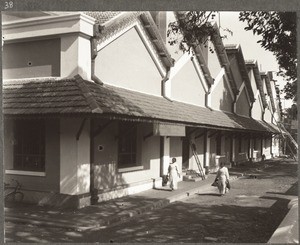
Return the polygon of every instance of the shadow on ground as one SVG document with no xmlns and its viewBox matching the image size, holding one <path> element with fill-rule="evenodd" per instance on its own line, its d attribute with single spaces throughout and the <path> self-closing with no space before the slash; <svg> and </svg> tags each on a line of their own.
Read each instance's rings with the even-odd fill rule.
<svg viewBox="0 0 300 245">
<path fill-rule="evenodd" d="M 220 243 L 245 243 L 251 241 L 251 243 L 263 243 L 267 242 L 288 211 L 287 206 L 288 201 L 285 199 L 277 199 L 275 203 L 270 207 L 266 208 L 260 207 L 245 207 L 237 205 L 220 205 L 200 206 L 196 204 L 186 203 L 176 203 L 155 213 L 145 217 L 145 219 L 139 219 L 125 226 L 119 226 L 110 233 L 110 229 L 106 230 L 104 235 L 99 234 L 94 240 L 101 242 L 107 242 L 111 241 L 118 242 L 129 241 L 138 242 L 158 242 L 162 243 L 167 242 L 210 242 L 209 238 L 213 238 Z"/>
<path fill-rule="evenodd" d="M 201 196 L 220 196 L 220 194 L 214 193 L 200 193 L 202 194 L 199 193 L 196 195 Z"/>
<path fill-rule="evenodd" d="M 287 190 L 289 191 L 283 192 L 265 192 L 268 194 L 282 195 L 285 196 L 298 196 L 298 182 L 296 182 Z"/>
<path fill-rule="evenodd" d="M 289 201 L 284 195 L 296 195 L 298 184 L 293 182 L 291 187 L 285 192 L 281 192 L 271 191 L 259 197 L 260 202 L 266 202 L 269 206 L 256 205 L 248 206 L 242 202 L 239 203 L 217 204 L 213 202 L 221 198 L 215 193 L 211 193 L 199 194 L 199 196 L 208 196 L 212 201 L 208 204 L 204 204 L 177 202 L 164 208 L 152 212 L 148 212 L 141 216 L 137 216 L 130 222 L 114 225 L 103 230 L 85 231 L 74 231 L 63 229 L 56 229 L 47 227 L 23 226 L 21 231 L 19 225 L 10 223 L 6 232 L 7 242 L 11 241 L 18 242 L 158 242 L 162 243 L 171 242 L 207 242 L 230 243 L 266 243 L 288 212 L 287 206 Z M 87 224 L 97 221 L 99 215 L 121 214 L 128 211 L 129 203 L 132 210 L 132 203 L 135 208 L 140 208 L 153 202 L 157 198 L 131 197 L 130 202 L 118 201 L 117 198 L 114 202 L 104 203 L 99 203 L 98 205 L 87 207 L 84 212 L 77 215 L 76 211 L 68 210 L 70 211 L 58 210 L 54 211 L 58 220 L 60 217 L 60 212 L 67 212 L 71 219 L 75 220 L 79 219 Z M 295 164 L 291 164 L 287 161 L 279 172 L 277 166 L 265 172 L 261 172 L 260 177 L 266 179 L 278 178 L 283 179 L 289 176 L 293 177 L 297 176 L 295 169 Z M 36 213 L 47 216 L 47 211 L 40 208 Z M 271 193 L 283 195 L 283 197 L 271 197 L 267 195 Z M 289 178 L 294 181 L 295 178 Z"/>
<path fill-rule="evenodd" d="M 162 243 L 169 242 L 212 242 L 211 238 L 215 239 L 219 243 L 245 243 L 251 241 L 251 243 L 263 243 L 267 242 L 288 211 L 287 206 L 288 200 L 277 198 L 275 203 L 270 207 L 245 207 L 237 205 L 214 205 L 206 206 L 189 203 L 178 202 L 165 208 L 158 210 L 154 213 L 145 214 L 143 219 L 139 218 L 131 222 L 102 230 L 81 232 L 50 229 L 46 227 L 39 227 L 39 233 L 35 234 L 35 227 L 27 227 L 25 231 L 20 231 L 15 226 L 14 236 L 18 238 L 13 241 L 24 242 L 123 242 L 158 242 Z"/>
</svg>

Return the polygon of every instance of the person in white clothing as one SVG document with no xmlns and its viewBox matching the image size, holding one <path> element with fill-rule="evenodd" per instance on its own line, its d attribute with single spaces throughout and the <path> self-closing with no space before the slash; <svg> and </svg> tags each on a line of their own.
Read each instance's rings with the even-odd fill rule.
<svg viewBox="0 0 300 245">
<path fill-rule="evenodd" d="M 226 167 L 224 162 L 222 162 L 221 161 L 219 170 L 218 170 L 216 178 L 218 179 L 218 187 L 220 195 L 223 196 L 227 191 L 228 193 L 227 183 L 229 183 L 229 172 L 227 167 Z"/>
<path fill-rule="evenodd" d="M 176 158 L 172 158 L 172 162 L 169 164 L 168 173 L 169 178 L 170 182 L 170 186 L 171 190 L 175 190 L 179 187 L 177 187 L 178 178 L 180 178 L 180 175 L 178 170 L 178 166 L 176 162 Z"/>
</svg>

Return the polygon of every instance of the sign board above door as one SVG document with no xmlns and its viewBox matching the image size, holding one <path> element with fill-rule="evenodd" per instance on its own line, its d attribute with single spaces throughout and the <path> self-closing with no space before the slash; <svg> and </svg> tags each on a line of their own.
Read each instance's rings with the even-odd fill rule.
<svg viewBox="0 0 300 245">
<path fill-rule="evenodd" d="M 153 126 L 153 135 L 164 136 L 176 136 L 180 137 L 185 136 L 185 126 L 179 125 L 168 124 L 158 123 L 154 123 Z"/>
</svg>

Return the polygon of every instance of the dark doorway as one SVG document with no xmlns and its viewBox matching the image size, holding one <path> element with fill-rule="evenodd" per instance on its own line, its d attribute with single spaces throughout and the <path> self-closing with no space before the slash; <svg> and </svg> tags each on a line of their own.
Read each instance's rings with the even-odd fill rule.
<svg viewBox="0 0 300 245">
<path fill-rule="evenodd" d="M 182 171 L 187 171 L 185 170 L 189 169 L 189 143 L 188 138 L 184 137 L 182 141 Z"/>
</svg>

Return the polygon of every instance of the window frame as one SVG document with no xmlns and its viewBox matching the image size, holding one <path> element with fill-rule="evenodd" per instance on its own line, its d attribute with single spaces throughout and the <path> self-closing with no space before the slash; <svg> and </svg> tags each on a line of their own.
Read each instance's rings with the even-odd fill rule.
<svg viewBox="0 0 300 245">
<path fill-rule="evenodd" d="M 138 139 L 137 124 L 133 122 L 120 121 L 118 124 L 118 143 L 117 147 L 118 147 L 117 151 L 118 151 L 117 159 L 118 159 L 117 163 L 117 167 L 120 173 L 121 172 L 132 171 L 144 169 L 142 168 L 144 167 L 140 165 L 137 160 L 138 158 L 138 148 Z M 124 163 L 127 156 L 128 157 L 129 157 L 130 162 L 128 163 Z M 123 151 L 121 150 L 123 147 L 128 149 Z M 125 144 L 121 144 L 125 142 Z"/>
<path fill-rule="evenodd" d="M 27 174 L 35 176 L 44 176 L 46 168 L 46 124 L 44 119 L 16 119 L 13 123 L 13 133 L 14 137 L 13 144 L 13 156 L 12 169 L 5 171 L 10 174 L 19 174 L 23 175 Z"/>
</svg>

